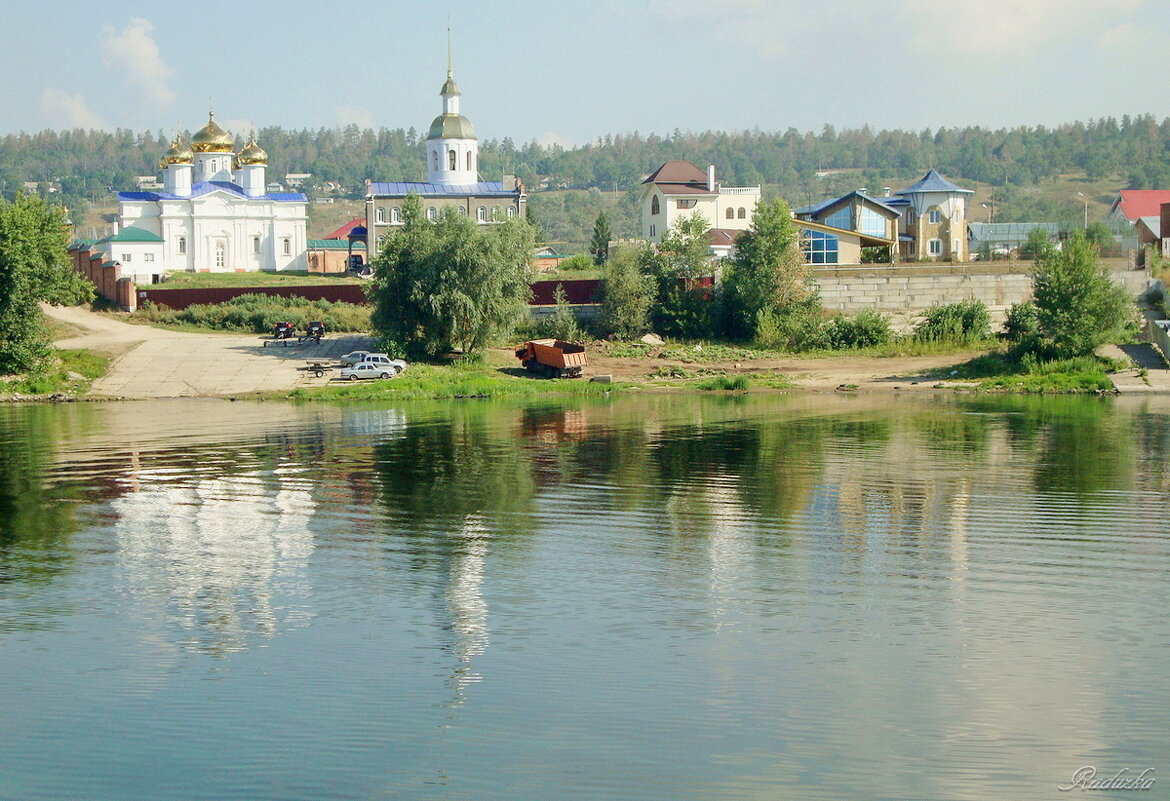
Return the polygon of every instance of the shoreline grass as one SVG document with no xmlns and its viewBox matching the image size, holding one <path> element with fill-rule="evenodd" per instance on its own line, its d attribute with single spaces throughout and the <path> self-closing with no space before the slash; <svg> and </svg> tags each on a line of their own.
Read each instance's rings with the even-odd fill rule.
<svg viewBox="0 0 1170 801">
<path fill-rule="evenodd" d="M 102 377 L 107 373 L 112 360 L 109 356 L 87 349 L 60 349 L 54 352 L 58 361 L 39 372 L 0 378 L 0 396 L 46 396 L 62 394 L 72 397 L 85 396 L 94 380 Z"/>
</svg>

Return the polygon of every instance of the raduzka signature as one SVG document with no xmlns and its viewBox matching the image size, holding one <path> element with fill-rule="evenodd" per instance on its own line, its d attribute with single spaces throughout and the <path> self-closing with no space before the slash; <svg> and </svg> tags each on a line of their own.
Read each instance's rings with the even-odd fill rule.
<svg viewBox="0 0 1170 801">
<path fill-rule="evenodd" d="M 1155 768 L 1149 768 L 1137 775 L 1131 774 L 1129 769 L 1125 768 L 1110 776 L 1099 776 L 1097 770 L 1094 766 L 1084 766 L 1074 772 L 1071 783 L 1058 785 L 1058 791 L 1082 790 L 1099 791 L 1149 791 L 1157 779 L 1153 775 Z"/>
</svg>

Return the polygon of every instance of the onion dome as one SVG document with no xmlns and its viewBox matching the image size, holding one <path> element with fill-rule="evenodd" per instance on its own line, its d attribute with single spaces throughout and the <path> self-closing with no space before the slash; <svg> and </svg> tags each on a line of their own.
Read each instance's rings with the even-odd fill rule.
<svg viewBox="0 0 1170 801">
<path fill-rule="evenodd" d="M 254 132 L 249 138 L 248 142 L 238 155 L 236 161 L 239 166 L 255 165 L 267 165 L 267 153 L 256 144 Z"/>
<path fill-rule="evenodd" d="M 444 113 L 435 118 L 430 127 L 427 138 L 428 140 L 439 139 L 476 139 L 472 122 L 462 115 L 451 113 Z"/>
<path fill-rule="evenodd" d="M 207 124 L 192 137 L 191 146 L 193 151 L 199 153 L 231 153 L 234 146 L 234 138 L 214 121 L 214 114 L 209 112 L 209 119 Z"/>
<path fill-rule="evenodd" d="M 193 153 L 191 148 L 182 142 L 181 138 L 176 135 L 172 142 L 170 147 L 166 152 L 160 161 L 160 168 L 164 169 L 168 166 L 174 164 L 191 164 L 193 160 Z"/>
<path fill-rule="evenodd" d="M 458 86 L 453 79 L 451 71 L 449 69 L 446 80 L 441 89 L 440 95 L 461 95 L 461 92 Z"/>
</svg>

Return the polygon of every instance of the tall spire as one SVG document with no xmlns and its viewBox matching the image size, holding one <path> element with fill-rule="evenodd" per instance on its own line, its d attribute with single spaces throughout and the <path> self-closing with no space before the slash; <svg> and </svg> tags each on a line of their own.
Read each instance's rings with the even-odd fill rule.
<svg viewBox="0 0 1170 801">
<path fill-rule="evenodd" d="M 458 113 L 457 105 L 450 108 L 450 99 L 461 94 L 460 90 L 453 78 L 451 35 L 451 30 L 448 24 L 448 60 L 446 80 L 444 83 L 440 93 L 447 101 L 448 107 L 445 108 L 445 112 Z"/>
</svg>

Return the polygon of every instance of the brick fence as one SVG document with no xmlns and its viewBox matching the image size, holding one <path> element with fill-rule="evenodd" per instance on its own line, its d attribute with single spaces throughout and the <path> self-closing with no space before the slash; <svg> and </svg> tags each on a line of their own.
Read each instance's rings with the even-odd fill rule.
<svg viewBox="0 0 1170 801">
<path fill-rule="evenodd" d="M 139 306 L 145 301 L 180 311 L 194 304 L 211 304 L 222 303 L 245 294 L 261 294 L 284 297 L 298 297 L 310 300 L 323 300 L 356 304 L 368 303 L 361 284 L 329 284 L 316 286 L 295 286 L 167 289 L 163 288 L 137 289 L 137 297 Z M 530 305 L 553 305 L 556 285 L 563 285 L 568 302 L 575 305 L 597 303 L 600 297 L 601 283 L 600 279 L 579 279 L 560 281 L 537 281 L 531 285 L 533 297 Z"/>
</svg>

